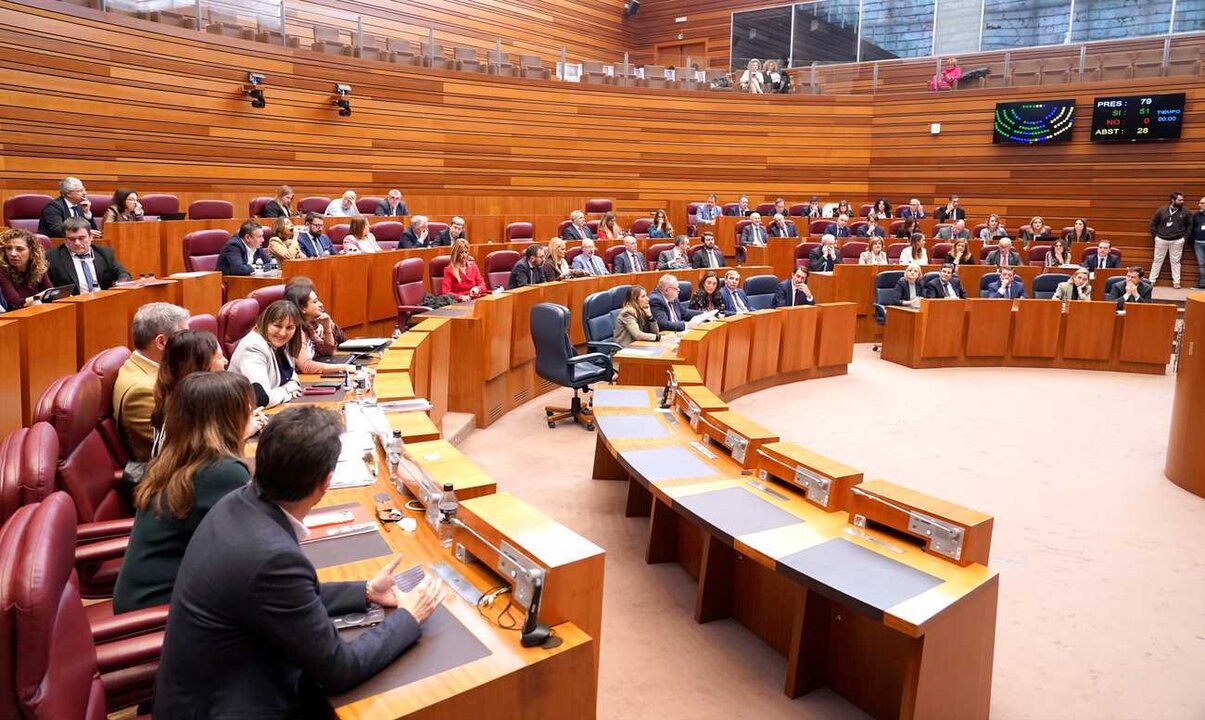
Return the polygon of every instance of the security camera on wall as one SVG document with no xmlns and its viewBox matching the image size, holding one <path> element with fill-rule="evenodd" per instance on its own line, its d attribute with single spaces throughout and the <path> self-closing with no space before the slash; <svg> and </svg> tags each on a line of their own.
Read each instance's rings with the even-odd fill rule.
<svg viewBox="0 0 1205 720">
<path fill-rule="evenodd" d="M 625 3 L 624 12 L 625 18 L 634 16 L 639 10 L 641 5 L 639 0 L 629 0 Z"/>
</svg>

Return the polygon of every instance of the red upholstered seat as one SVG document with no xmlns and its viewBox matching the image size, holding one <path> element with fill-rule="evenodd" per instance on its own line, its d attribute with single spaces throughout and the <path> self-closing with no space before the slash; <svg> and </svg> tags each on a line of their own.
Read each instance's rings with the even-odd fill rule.
<svg viewBox="0 0 1205 720">
<path fill-rule="evenodd" d="M 904 249 L 911 245 L 908 243 L 892 243 L 887 246 L 886 250 L 890 263 L 898 263 Z"/>
<path fill-rule="evenodd" d="M 441 233 L 449 227 L 448 223 L 429 221 L 427 226 L 429 239 L 433 240 Z"/>
<path fill-rule="evenodd" d="M 201 314 L 199 315 L 194 315 L 190 317 L 187 324 L 190 330 L 205 331 L 212 333 L 216 338 L 218 335 L 218 325 L 216 317 L 211 314 Z"/>
<path fill-rule="evenodd" d="M 647 238 L 649 230 L 652 224 L 652 218 L 639 218 L 634 220 L 629 230 L 631 234 L 639 239 Z"/>
<path fill-rule="evenodd" d="M 341 250 L 344 238 L 350 233 L 350 224 L 345 223 L 332 226 L 328 228 L 327 233 L 328 237 L 333 245 L 335 245 L 337 250 Z"/>
<path fill-rule="evenodd" d="M 234 350 L 240 340 L 252 329 L 261 311 L 258 301 L 250 298 L 242 298 L 227 302 L 219 309 L 218 318 L 218 340 L 227 358 L 232 356 Z"/>
<path fill-rule="evenodd" d="M 120 435 L 113 412 L 113 396 L 116 379 L 121 367 L 131 355 L 131 350 L 123 346 L 116 346 L 102 351 L 90 359 L 80 370 L 94 373 L 101 382 L 100 406 L 98 412 L 100 419 L 100 430 L 117 464 L 122 467 L 129 459 L 129 451 Z"/>
<path fill-rule="evenodd" d="M 223 200 L 197 200 L 190 204 L 188 210 L 188 217 L 193 220 L 216 219 L 233 219 L 234 213 L 233 203 Z"/>
<path fill-rule="evenodd" d="M 752 224 L 752 220 L 745 219 L 737 221 L 734 227 L 734 235 L 737 242 L 739 243 L 744 228 Z"/>
<path fill-rule="evenodd" d="M 858 212 L 858 217 L 866 217 L 873 208 L 875 206 L 869 202 L 864 204 L 860 205 Z"/>
<path fill-rule="evenodd" d="M 788 213 L 792 216 L 801 217 L 806 213 L 810 205 L 806 203 L 797 203 L 789 206 Z"/>
<path fill-rule="evenodd" d="M 12 718 L 103 720 L 108 713 L 146 701 L 151 695 L 162 644 L 167 608 L 154 608 L 122 616 L 120 624 L 111 620 L 93 625 L 92 620 L 111 613 L 106 602 L 86 610 L 82 603 L 79 579 L 75 570 L 76 530 L 72 501 L 64 493 L 53 493 L 40 502 L 20 508 L 0 531 L 0 562 L 8 571 L 0 579 L 0 643 L 9 650 L 5 673 L 0 674 L 0 703 Z M 97 644 L 97 633 L 106 640 Z"/>
<path fill-rule="evenodd" d="M 57 438 L 52 427 L 43 421 L 26 428 L 18 428 L 7 435 L 0 444 L 0 525 L 7 521 L 21 506 L 40 501 L 57 489 L 56 479 L 57 465 Z"/>
<path fill-rule="evenodd" d="M 758 213 L 764 216 L 773 214 L 775 207 L 774 203 L 762 203 L 757 205 L 755 209 Z"/>
<path fill-rule="evenodd" d="M 647 268 L 651 270 L 657 268 L 658 258 L 662 252 L 673 249 L 675 243 L 671 242 L 661 242 L 652 244 L 647 248 L 646 253 Z"/>
<path fill-rule="evenodd" d="M 534 232 L 532 223 L 528 222 L 514 222 L 507 225 L 505 229 L 505 237 L 507 242 L 526 241 L 530 241 L 534 239 Z"/>
<path fill-rule="evenodd" d="M 987 228 L 987 223 L 981 223 L 973 227 L 971 231 L 971 239 L 978 239 L 982 231 Z"/>
<path fill-rule="evenodd" d="M 21 194 L 11 196 L 5 200 L 3 207 L 3 220 L 6 227 L 26 230 L 32 232 L 37 231 L 42 211 L 53 199 L 51 196 L 39 194 Z"/>
<path fill-rule="evenodd" d="M 572 266 L 574 259 L 582 254 L 582 249 L 580 246 L 576 246 L 567 250 L 565 256 L 566 263 Z"/>
<path fill-rule="evenodd" d="M 180 212 L 179 198 L 175 194 L 157 193 L 151 193 L 146 195 L 141 196 L 141 201 L 145 215 L 157 217 L 170 214 L 175 214 Z"/>
<path fill-rule="evenodd" d="M 796 268 L 802 267 L 806 268 L 810 268 L 810 254 L 812 250 L 820 247 L 820 243 L 814 242 L 803 242 L 796 245 L 794 255 Z"/>
<path fill-rule="evenodd" d="M 248 206 L 248 217 L 262 217 L 264 209 L 269 202 L 274 198 L 261 196 L 262 197 L 256 197 L 250 200 Z"/>
<path fill-rule="evenodd" d="M 384 198 L 367 196 L 365 197 L 359 197 L 356 202 L 356 206 L 359 213 L 366 216 L 372 216 Z"/>
<path fill-rule="evenodd" d="M 48 250 L 52 249 L 53 245 L 52 241 L 48 236 L 37 233 L 34 233 L 35 239 L 41 244 L 44 249 Z"/>
<path fill-rule="evenodd" d="M 500 250 L 489 253 L 485 258 L 484 269 L 487 283 L 491 289 L 501 287 L 505 288 L 511 271 L 521 257 L 519 252 L 511 250 Z"/>
<path fill-rule="evenodd" d="M 258 304 L 260 313 L 274 302 L 282 299 L 285 291 L 285 283 L 260 287 L 252 291 L 247 297 L 255 300 Z"/>
<path fill-rule="evenodd" d="M 933 227 L 930 237 L 936 237 L 941 230 L 945 228 L 952 228 L 954 223 L 936 223 Z"/>
<path fill-rule="evenodd" d="M 888 234 L 893 237 L 902 229 L 907 221 L 905 220 L 894 220 L 889 224 Z"/>
<path fill-rule="evenodd" d="M 434 258 L 430 261 L 429 270 L 431 285 L 431 294 L 438 295 L 442 294 L 442 279 L 445 269 L 450 263 L 450 256 L 446 255 L 442 255 Z"/>
<path fill-rule="evenodd" d="M 942 264 L 947 254 L 952 251 L 954 244 L 951 242 L 936 243 L 929 249 L 927 254 L 931 264 Z"/>
<path fill-rule="evenodd" d="M 994 250 L 999 250 L 999 244 L 985 244 L 980 251 L 979 256 L 979 261 L 981 262 L 985 261 L 990 253 Z"/>
<path fill-rule="evenodd" d="M 726 203 L 721 206 L 723 215 L 729 215 L 734 213 L 738 210 L 739 206 L 739 202 L 732 202 L 730 203 Z"/>
<path fill-rule="evenodd" d="M 1028 251 L 1028 264 L 1032 266 L 1044 266 L 1046 255 L 1053 247 L 1049 245 L 1032 245 Z M 1096 253 L 1092 254 L 1095 258 Z"/>
<path fill-rule="evenodd" d="M 589 220 L 585 223 L 587 227 L 596 238 L 598 237 L 600 222 L 602 222 L 596 219 L 594 220 Z"/>
<path fill-rule="evenodd" d="M 585 213 L 604 213 L 613 211 L 613 201 L 609 199 L 589 199 L 585 205 Z"/>
<path fill-rule="evenodd" d="M 211 229 L 195 231 L 186 234 L 183 239 L 183 257 L 186 270 L 190 272 L 212 271 L 216 270 L 217 262 L 222 247 L 229 241 L 232 234 L 224 230 Z"/>
<path fill-rule="evenodd" d="M 627 249 L 624 245 L 620 244 L 606 249 L 604 253 L 604 257 L 605 263 L 609 272 L 613 272 L 614 262 L 617 257 Z"/>
<path fill-rule="evenodd" d="M 427 311 L 428 307 L 421 305 L 425 290 L 423 283 L 423 277 L 425 266 L 424 259 L 417 257 L 402 259 L 393 266 L 393 287 L 395 300 L 397 307 L 398 327 L 405 328 L 412 316 Z"/>
<path fill-rule="evenodd" d="M 825 233 L 829 225 L 835 221 L 828 219 L 816 219 L 809 222 L 809 234 L 816 235 L 821 235 Z"/>
<path fill-rule="evenodd" d="M 858 236 L 860 233 L 865 232 L 865 228 L 869 227 L 869 223 L 866 221 L 859 221 L 849 224 L 851 236 Z"/>
<path fill-rule="evenodd" d="M 841 257 L 843 262 L 851 262 L 856 264 L 862 253 L 866 251 L 868 247 L 868 242 L 864 241 L 847 241 L 841 248 Z"/>
<path fill-rule="evenodd" d="M 331 201 L 330 198 L 319 196 L 310 196 L 301 199 L 297 204 L 297 214 L 304 215 L 310 212 L 324 213 Z"/>
<path fill-rule="evenodd" d="M 561 237 L 566 228 L 570 227 L 573 221 L 568 219 L 559 223 L 556 233 L 557 237 Z"/>
<path fill-rule="evenodd" d="M 382 221 L 371 226 L 371 230 L 376 238 L 378 243 L 384 249 L 396 249 L 401 236 L 405 229 L 405 225 L 397 221 Z"/>
</svg>

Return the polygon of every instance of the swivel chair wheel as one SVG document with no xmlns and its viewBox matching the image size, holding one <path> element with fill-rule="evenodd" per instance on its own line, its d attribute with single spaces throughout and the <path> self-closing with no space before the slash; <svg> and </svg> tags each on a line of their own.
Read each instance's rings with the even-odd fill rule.
<svg viewBox="0 0 1205 720">
<path fill-rule="evenodd" d="M 551 421 L 548 422 L 548 427 L 551 428 L 555 428 L 555 423 Z"/>
<path fill-rule="evenodd" d="M 553 416 L 554 412 L 551 410 L 546 410 L 546 416 L 549 417 Z"/>
<path fill-rule="evenodd" d="M 586 424 L 585 429 L 588 431 L 593 431 L 595 428 L 593 424 Z"/>
</svg>

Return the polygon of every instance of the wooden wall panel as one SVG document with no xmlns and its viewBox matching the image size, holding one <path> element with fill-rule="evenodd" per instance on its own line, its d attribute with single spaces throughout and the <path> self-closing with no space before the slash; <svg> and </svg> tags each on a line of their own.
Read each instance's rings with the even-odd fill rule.
<svg viewBox="0 0 1205 720">
<path fill-rule="evenodd" d="M 643 63 L 654 62 L 653 48 L 659 44 L 707 40 L 707 68 L 728 70 L 731 39 L 731 14 L 736 11 L 786 4 L 753 0 L 646 0 L 637 15 L 625 21 L 632 31 L 640 47 L 636 60 Z M 674 23 L 676 17 L 687 17 L 685 23 Z M 677 39 L 680 33 L 684 39 Z"/>
</svg>

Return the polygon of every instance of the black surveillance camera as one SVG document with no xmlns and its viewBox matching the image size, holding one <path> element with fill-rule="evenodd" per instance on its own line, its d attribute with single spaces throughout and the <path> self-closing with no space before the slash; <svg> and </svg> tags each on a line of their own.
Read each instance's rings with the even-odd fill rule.
<svg viewBox="0 0 1205 720">
<path fill-rule="evenodd" d="M 352 113 L 350 101 L 344 98 L 334 99 L 333 104 L 339 108 L 338 115 L 342 117 L 349 117 Z"/>
<path fill-rule="evenodd" d="M 641 5 L 640 0 L 630 0 L 625 4 L 624 11 L 625 17 L 633 17 L 639 10 Z"/>
<path fill-rule="evenodd" d="M 264 90 L 257 87 L 252 87 L 246 90 L 245 89 L 245 94 L 252 98 L 251 105 L 253 108 L 260 109 L 266 107 L 266 102 Z"/>
</svg>

